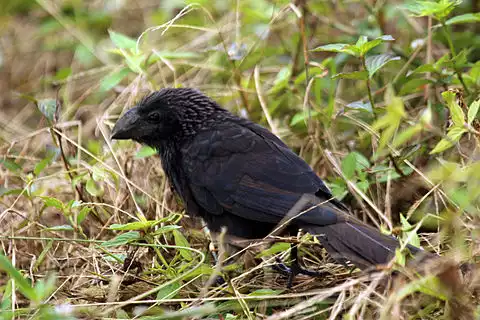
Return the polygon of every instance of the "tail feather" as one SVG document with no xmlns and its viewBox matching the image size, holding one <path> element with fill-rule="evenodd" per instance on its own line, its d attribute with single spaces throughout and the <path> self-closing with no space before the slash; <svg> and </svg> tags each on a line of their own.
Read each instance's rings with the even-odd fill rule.
<svg viewBox="0 0 480 320">
<path fill-rule="evenodd" d="M 381 233 L 377 230 L 371 227 L 350 221 L 345 221 L 335 224 L 324 226 L 317 226 L 309 225 L 303 228 L 313 235 L 318 235 L 322 244 L 333 258 L 339 262 L 344 263 L 350 261 L 358 267 L 364 269 L 373 265 L 384 264 L 391 260 L 394 257 L 396 248 L 399 247 L 399 242 L 393 237 Z M 415 253 L 420 249 L 410 246 L 409 249 Z"/>
</svg>

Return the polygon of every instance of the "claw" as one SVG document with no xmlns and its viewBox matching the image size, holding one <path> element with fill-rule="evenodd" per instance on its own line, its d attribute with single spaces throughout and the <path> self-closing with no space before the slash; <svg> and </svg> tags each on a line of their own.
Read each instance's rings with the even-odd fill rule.
<svg viewBox="0 0 480 320">
<path fill-rule="evenodd" d="M 296 275 L 301 274 L 314 277 L 324 276 L 329 273 L 309 270 L 301 267 L 298 261 L 298 252 L 296 247 L 292 247 L 291 256 L 293 261 L 289 267 L 278 258 L 277 259 L 277 264 L 273 266 L 273 268 L 283 274 L 288 276 L 287 284 L 287 288 L 292 288 L 293 281 Z"/>
</svg>

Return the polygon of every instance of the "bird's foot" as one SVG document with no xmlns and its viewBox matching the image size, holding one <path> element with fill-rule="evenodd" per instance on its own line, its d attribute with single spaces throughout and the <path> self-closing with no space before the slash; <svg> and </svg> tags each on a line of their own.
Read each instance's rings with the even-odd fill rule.
<svg viewBox="0 0 480 320">
<path fill-rule="evenodd" d="M 287 284 L 287 288 L 291 288 L 294 280 L 295 276 L 301 274 L 314 277 L 324 276 L 329 273 L 324 272 L 314 271 L 306 269 L 301 267 L 297 260 L 295 260 L 291 263 L 290 267 L 288 266 L 279 259 L 277 259 L 277 264 L 273 266 L 274 269 L 287 276 L 288 276 Z"/>
</svg>

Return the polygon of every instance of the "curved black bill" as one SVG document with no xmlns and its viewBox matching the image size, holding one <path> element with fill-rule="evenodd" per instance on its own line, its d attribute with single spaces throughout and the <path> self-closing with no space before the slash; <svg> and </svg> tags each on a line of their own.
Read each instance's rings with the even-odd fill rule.
<svg viewBox="0 0 480 320">
<path fill-rule="evenodd" d="M 134 138 L 135 131 L 137 130 L 137 122 L 139 118 L 136 108 L 133 108 L 124 114 L 116 123 L 112 131 L 111 135 L 111 139 L 130 139 Z"/>
</svg>

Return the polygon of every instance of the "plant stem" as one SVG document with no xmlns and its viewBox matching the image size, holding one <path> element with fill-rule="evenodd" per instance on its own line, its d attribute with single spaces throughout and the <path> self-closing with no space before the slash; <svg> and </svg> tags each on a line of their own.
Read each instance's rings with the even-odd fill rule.
<svg viewBox="0 0 480 320">
<path fill-rule="evenodd" d="M 372 108 L 372 112 L 374 109 L 374 102 L 372 94 L 371 87 L 370 77 L 368 76 L 366 81 L 367 87 L 368 97 Z M 368 69 L 367 69 L 365 56 L 362 56 L 361 59 L 364 70 L 368 72 Z"/>
<path fill-rule="evenodd" d="M 456 56 L 456 52 L 454 47 L 453 44 L 450 33 L 447 26 L 443 20 L 442 23 L 442 28 L 444 32 L 450 51 L 450 55 L 453 60 Z M 454 70 L 465 91 L 465 93 L 469 94 L 469 90 L 464 81 L 461 73 L 456 66 L 455 62 L 453 62 L 454 68 Z"/>
</svg>

